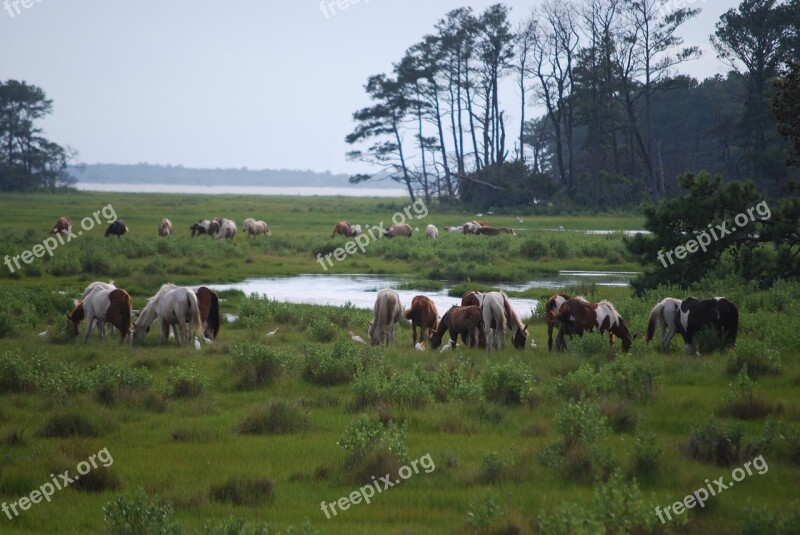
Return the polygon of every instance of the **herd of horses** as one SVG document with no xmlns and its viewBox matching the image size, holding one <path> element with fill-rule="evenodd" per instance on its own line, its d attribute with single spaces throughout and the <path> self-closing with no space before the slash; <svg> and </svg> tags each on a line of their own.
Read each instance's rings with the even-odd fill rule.
<svg viewBox="0 0 800 535">
<path fill-rule="evenodd" d="M 238 230 L 235 221 L 223 218 L 205 219 L 200 220 L 189 228 L 192 237 L 199 235 L 207 235 L 215 239 L 234 239 Z M 264 220 L 255 220 L 251 218 L 246 218 L 243 223 L 244 232 L 249 236 L 256 237 L 260 235 L 271 236 L 271 230 Z M 105 237 L 114 236 L 120 237 L 129 232 L 129 228 L 124 220 L 119 219 L 110 223 L 105 233 Z M 71 233 L 72 225 L 71 217 L 63 216 L 56 221 L 51 230 L 51 234 L 66 233 Z M 174 230 L 172 220 L 165 218 L 158 223 L 158 236 L 163 237 L 170 236 Z"/>
<path fill-rule="evenodd" d="M 492 227 L 485 221 L 471 221 L 459 226 L 444 226 L 444 232 L 465 234 L 495 236 L 503 234 L 517 235 L 511 227 Z M 342 220 L 335 223 L 330 236 L 332 238 L 338 235 L 351 238 L 360 236 L 364 231 L 361 225 L 353 224 L 346 220 Z M 401 237 L 405 237 L 410 238 L 415 230 L 405 222 L 401 224 L 393 224 L 388 229 L 384 229 L 383 236 L 388 238 Z M 424 237 L 431 239 L 438 239 L 439 231 L 437 227 L 432 224 L 428 224 L 424 231 Z"/>
</svg>

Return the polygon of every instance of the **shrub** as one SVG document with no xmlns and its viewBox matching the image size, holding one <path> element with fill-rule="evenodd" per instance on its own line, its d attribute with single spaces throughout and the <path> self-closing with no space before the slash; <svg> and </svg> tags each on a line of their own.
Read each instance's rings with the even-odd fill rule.
<svg viewBox="0 0 800 535">
<path fill-rule="evenodd" d="M 268 348 L 264 344 L 243 342 L 236 341 L 231 351 L 233 358 L 233 368 L 241 375 L 236 386 L 244 390 L 258 388 L 271 384 L 274 379 L 280 376 L 288 365 L 289 359 L 283 352 Z"/>
<path fill-rule="evenodd" d="M 729 384 L 730 390 L 725 397 L 723 406 L 718 412 L 722 415 L 727 415 L 742 419 L 751 419 L 763 417 L 773 411 L 773 407 L 763 400 L 761 396 L 755 394 L 755 382 L 748 375 L 748 366 L 745 364 L 734 380 Z"/>
<path fill-rule="evenodd" d="M 347 464 L 353 464 L 365 458 L 369 453 L 379 450 L 383 450 L 402 463 L 408 458 L 405 443 L 408 431 L 405 425 L 398 425 L 392 422 L 386 423 L 376 416 L 366 416 L 360 418 L 348 426 L 338 440 L 337 444 L 349 452 Z"/>
<path fill-rule="evenodd" d="M 194 364 L 187 367 L 170 367 L 167 376 L 165 393 L 168 397 L 176 399 L 185 398 L 195 398 L 204 394 L 210 383 L 200 372 L 195 369 Z"/>
<path fill-rule="evenodd" d="M 80 413 L 72 411 L 61 412 L 51 415 L 46 421 L 41 431 L 41 436 L 51 438 L 57 437 L 60 438 L 76 436 L 87 437 L 95 437 L 100 435 L 98 428 L 91 419 Z"/>
<path fill-rule="evenodd" d="M 563 377 L 555 379 L 555 390 L 557 394 L 568 400 L 578 401 L 584 399 L 591 399 L 596 397 L 599 391 L 600 387 L 598 380 L 598 375 L 594 368 L 591 364 L 585 363 L 579 369 Z"/>
<path fill-rule="evenodd" d="M 504 404 L 520 404 L 535 401 L 534 380 L 528 367 L 517 361 L 510 361 L 503 364 L 489 364 L 481 375 L 482 390 L 485 399 Z"/>
<path fill-rule="evenodd" d="M 105 521 L 113 535 L 185 535 L 185 531 L 176 520 L 172 506 L 163 504 L 155 497 L 152 502 L 141 487 L 134 496 L 120 496 L 103 506 L 104 516 Z"/>
<path fill-rule="evenodd" d="M 253 506 L 271 502 L 274 498 L 274 482 L 267 478 L 252 478 L 242 476 L 229 479 L 226 483 L 211 486 L 209 493 L 211 500 L 221 503 L 231 503 L 235 505 L 248 505 Z"/>
<path fill-rule="evenodd" d="M 381 367 L 374 366 L 362 371 L 357 375 L 353 383 L 352 388 L 355 394 L 355 398 L 353 404 L 355 408 L 361 408 L 376 405 L 382 402 L 387 398 L 386 394 L 388 387 L 387 370 Z"/>
<path fill-rule="evenodd" d="M 645 432 L 643 429 L 639 428 L 636 433 L 634 445 L 634 449 L 633 460 L 634 458 L 633 470 L 636 475 L 646 477 L 652 475 L 656 470 L 658 466 L 658 461 L 663 451 L 656 441 L 656 435 L 651 432 Z"/>
<path fill-rule="evenodd" d="M 404 373 L 392 376 L 388 383 L 385 393 L 388 400 L 392 400 L 401 406 L 416 408 L 422 407 L 433 401 L 434 397 L 430 387 L 415 374 L 411 373 Z"/>
<path fill-rule="evenodd" d="M 656 380 L 660 371 L 647 361 L 636 359 L 629 355 L 620 355 L 611 363 L 603 367 L 600 371 L 601 390 L 605 392 L 618 394 L 628 399 L 648 399 L 653 396 Z"/>
<path fill-rule="evenodd" d="M 338 339 L 332 353 L 319 346 L 308 346 L 304 347 L 305 354 L 302 375 L 304 379 L 313 384 L 331 386 L 351 382 L 361 367 L 361 362 L 357 352 L 352 350 L 353 343 L 344 346 L 345 339 Z"/>
<path fill-rule="evenodd" d="M 79 491 L 88 492 L 101 492 L 114 489 L 119 488 L 121 484 L 120 479 L 116 472 L 111 470 L 111 466 L 107 467 L 100 465 L 74 481 L 72 486 Z"/>
<path fill-rule="evenodd" d="M 118 399 L 122 390 L 128 393 L 140 392 L 149 389 L 152 384 L 153 380 L 151 375 L 146 370 L 125 368 L 112 364 L 110 365 L 99 366 L 90 372 L 94 393 L 97 400 L 103 403 L 112 403 Z"/>
<path fill-rule="evenodd" d="M 736 374 L 740 372 L 743 367 L 747 367 L 748 373 L 753 377 L 757 377 L 763 375 L 777 375 L 781 373 L 782 369 L 782 361 L 776 350 L 768 348 L 763 342 L 746 337 L 741 337 L 737 342 L 736 348 L 728 354 L 727 363 L 727 371 L 731 374 Z"/>
<path fill-rule="evenodd" d="M 285 401 L 272 399 L 267 406 L 258 406 L 247 415 L 240 424 L 238 430 L 240 434 L 291 434 L 309 429 L 310 425 L 307 415 L 295 404 L 291 404 Z"/>
<path fill-rule="evenodd" d="M 514 476 L 514 472 L 516 461 L 514 448 L 504 457 L 494 451 L 490 451 L 485 453 L 482 459 L 479 479 L 481 483 L 490 484 L 496 484 L 509 478 Z"/>
<path fill-rule="evenodd" d="M 315 341 L 327 343 L 335 339 L 338 331 L 337 326 L 325 319 L 314 319 L 311 323 L 308 329 L 310 338 Z"/>
<path fill-rule="evenodd" d="M 773 535 L 794 535 L 800 532 L 800 503 L 795 502 L 784 511 L 779 512 L 762 509 L 756 509 L 749 500 L 744 509 L 744 517 L 740 531 L 741 535 L 760 535 L 764 533 L 769 533 Z"/>
<path fill-rule="evenodd" d="M 495 495 L 487 494 L 480 502 L 470 502 L 466 523 L 471 532 L 476 534 L 488 533 L 491 526 L 497 517 L 502 514 Z"/>
<path fill-rule="evenodd" d="M 740 447 L 743 436 L 743 427 L 739 424 L 725 425 L 713 417 L 704 422 L 693 426 L 690 433 L 689 441 L 684 448 L 684 452 L 688 457 L 722 466 L 730 466 L 740 459 Z"/>
</svg>

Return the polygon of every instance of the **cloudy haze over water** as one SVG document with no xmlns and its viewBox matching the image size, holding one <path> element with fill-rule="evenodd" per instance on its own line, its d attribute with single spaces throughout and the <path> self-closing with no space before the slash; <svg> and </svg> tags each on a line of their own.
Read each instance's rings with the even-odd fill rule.
<svg viewBox="0 0 800 535">
<path fill-rule="evenodd" d="M 361 164 L 346 161 L 345 152 L 351 149 L 343 139 L 353 129 L 352 112 L 369 104 L 362 87 L 369 75 L 389 71 L 394 63 L 449 10 L 468 5 L 478 12 L 495 2 L 462 0 L 349 0 L 344 10 L 322 6 L 318 0 L 188 0 L 117 2 L 94 0 L 33 0 L 29 8 L 9 6 L 0 12 L 0 46 L 4 52 L 0 77 L 39 85 L 54 102 L 54 113 L 42 123 L 46 137 L 77 149 L 83 162 L 132 164 L 143 162 L 208 168 L 293 169 L 354 173 L 368 170 Z M 705 52 L 704 59 L 680 66 L 679 71 L 701 79 L 726 70 L 707 42 L 721 13 L 739 4 L 735 0 L 675 1 L 674 6 L 702 7 L 703 13 L 680 29 L 687 45 L 699 45 Z M 525 18 L 537 2 L 508 1 L 515 24 Z M 516 94 L 509 86 L 505 103 L 511 132 L 518 115 Z M 527 117 L 540 114 L 542 109 L 532 109 Z"/>
</svg>

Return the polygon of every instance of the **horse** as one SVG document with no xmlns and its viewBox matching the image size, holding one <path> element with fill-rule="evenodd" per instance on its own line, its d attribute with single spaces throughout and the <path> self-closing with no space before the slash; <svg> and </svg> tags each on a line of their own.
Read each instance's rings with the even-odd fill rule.
<svg viewBox="0 0 800 535">
<path fill-rule="evenodd" d="M 551 353 L 553 341 L 552 334 L 554 328 L 557 324 L 557 318 L 561 307 L 565 302 L 571 298 L 569 295 L 556 293 L 551 296 L 546 302 L 545 306 L 546 316 L 546 320 L 548 331 L 548 349 Z"/>
<path fill-rule="evenodd" d="M 430 341 L 432 349 L 436 349 L 441 345 L 445 332 L 449 332 L 451 338 L 450 343 L 454 348 L 460 334 L 465 342 L 470 348 L 480 344 L 481 336 L 483 329 L 483 320 L 481 310 L 478 306 L 471 305 L 469 306 L 453 306 L 448 310 L 439 322 L 437 327 L 431 336 Z"/>
<path fill-rule="evenodd" d="M 472 221 L 464 224 L 463 227 L 463 234 L 470 234 L 477 235 L 479 230 L 482 226 L 476 221 Z"/>
<path fill-rule="evenodd" d="M 404 314 L 405 318 L 412 322 L 412 334 L 413 344 L 416 345 L 417 341 L 417 328 L 420 327 L 420 341 L 423 342 L 427 339 L 430 339 L 430 333 L 436 330 L 438 314 L 436 307 L 432 300 L 427 297 L 419 294 L 412 299 L 411 307 Z"/>
<path fill-rule="evenodd" d="M 356 224 L 351 226 L 351 231 L 350 229 L 349 237 L 355 237 L 359 236 L 363 234 L 362 226 L 360 224 Z"/>
<path fill-rule="evenodd" d="M 650 314 L 645 340 L 647 344 L 653 339 L 657 327 L 660 331 L 661 335 L 661 351 L 666 353 L 669 349 L 669 345 L 671 340 L 678 331 L 679 312 L 682 302 L 678 299 L 667 297 L 653 307 Z"/>
<path fill-rule="evenodd" d="M 463 234 L 464 232 L 464 227 L 462 226 L 445 226 L 444 228 L 445 232 L 450 233 L 454 233 Z"/>
<path fill-rule="evenodd" d="M 105 233 L 105 237 L 110 237 L 108 236 L 114 235 L 119 238 L 128 232 L 128 228 L 124 220 L 116 220 L 110 224 Z"/>
<path fill-rule="evenodd" d="M 236 223 L 232 220 L 222 219 L 219 224 L 219 230 L 214 239 L 228 239 L 232 240 L 236 237 L 237 229 Z"/>
<path fill-rule="evenodd" d="M 384 235 L 388 238 L 398 237 L 398 236 L 411 238 L 413 231 L 412 226 L 405 224 L 393 224 L 389 229 L 384 232 Z"/>
<path fill-rule="evenodd" d="M 197 223 L 193 224 L 190 228 L 192 238 L 196 236 L 196 235 L 200 235 L 209 234 L 209 230 L 210 222 L 209 220 L 199 220 Z"/>
<path fill-rule="evenodd" d="M 72 223 L 71 219 L 67 216 L 63 216 L 58 219 L 54 225 L 50 232 L 52 234 L 65 233 L 70 233 L 72 228 Z"/>
<path fill-rule="evenodd" d="M 81 300 L 85 300 L 89 295 L 93 291 L 98 288 L 110 290 L 117 289 L 113 280 L 108 283 L 97 281 L 91 283 L 85 288 L 81 297 Z M 105 334 L 105 322 L 98 320 L 100 319 L 94 318 L 98 326 L 98 333 L 101 340 Z"/>
<path fill-rule="evenodd" d="M 96 319 L 101 326 L 104 322 L 108 322 L 121 331 L 120 346 L 126 337 L 130 336 L 131 326 L 131 315 L 132 301 L 130 296 L 125 290 L 114 288 L 106 288 L 97 286 L 82 300 L 75 299 L 75 307 L 71 313 L 67 315 L 67 322 L 71 327 L 72 334 L 77 336 L 79 324 L 84 318 L 88 318 L 88 325 L 86 334 L 84 338 L 84 344 L 89 340 Z M 100 340 L 104 340 L 104 329 L 100 328 Z"/>
<path fill-rule="evenodd" d="M 462 297 L 461 306 L 482 306 L 484 295 L 482 292 L 474 291 L 466 291 Z"/>
<path fill-rule="evenodd" d="M 330 238 L 334 238 L 337 235 L 341 235 L 346 237 L 350 237 L 351 231 L 351 225 L 349 221 L 343 220 L 336 223 L 330 236 Z"/>
<path fill-rule="evenodd" d="M 180 288 L 172 284 L 164 284 L 154 296 L 149 299 L 147 304 L 141 311 L 134 325 L 133 332 L 133 340 L 142 341 L 149 331 L 151 323 L 157 318 L 161 320 L 161 339 L 162 343 L 166 342 L 169 330 L 171 326 L 175 327 L 177 344 L 182 345 L 184 338 L 187 342 L 190 340 L 186 322 L 188 318 L 192 329 L 196 334 L 203 331 L 197 299 L 195 292 L 188 288 Z"/>
<path fill-rule="evenodd" d="M 582 336 L 585 330 L 592 331 L 597 327 L 601 334 L 609 332 L 610 342 L 612 346 L 614 334 L 622 340 L 623 350 L 628 351 L 632 344 L 632 340 L 624 320 L 611 303 L 605 300 L 598 303 L 591 303 L 582 298 L 573 298 L 568 300 L 561 306 L 557 320 L 559 327 L 559 331 L 556 341 L 556 351 L 563 351 L 566 347 L 564 340 L 564 334 Z"/>
<path fill-rule="evenodd" d="M 169 219 L 165 218 L 159 223 L 158 233 L 160 237 L 164 237 L 168 236 L 172 233 L 173 229 L 172 223 Z"/>
<path fill-rule="evenodd" d="M 489 292 L 484 294 L 483 302 L 481 306 L 486 342 L 487 353 L 493 349 L 497 350 L 499 337 L 500 346 L 504 349 L 505 347 L 506 322 L 504 295 L 500 292 Z"/>
<path fill-rule="evenodd" d="M 523 350 L 526 346 L 527 332 L 527 325 L 520 320 L 510 303 L 505 293 L 500 292 L 503 297 L 504 310 L 508 326 L 511 328 L 512 334 L 512 344 L 517 349 Z"/>
<path fill-rule="evenodd" d="M 394 345 L 394 325 L 399 321 L 402 314 L 402 308 L 399 296 L 394 290 L 388 289 L 383 289 L 378 292 L 374 308 L 374 320 L 369 322 L 368 334 L 372 345 L 379 345 L 385 341 L 387 345 Z"/>
<path fill-rule="evenodd" d="M 476 234 L 481 235 L 496 236 L 502 234 L 507 234 L 516 235 L 516 232 L 512 228 L 508 227 L 497 227 L 481 226 L 476 229 Z"/>
<path fill-rule="evenodd" d="M 220 233 L 221 224 L 224 219 L 217 218 L 210 221 L 209 222 L 207 234 L 213 238 L 214 238 Z"/>
<path fill-rule="evenodd" d="M 436 226 L 431 224 L 430 224 L 426 226 L 425 233 L 425 237 L 430 239 L 434 239 L 434 240 L 438 239 L 438 230 Z"/>
<path fill-rule="evenodd" d="M 679 311 L 679 331 L 683 337 L 686 345 L 686 355 L 692 355 L 699 354 L 695 334 L 707 326 L 713 326 L 722 341 L 727 341 L 725 347 L 735 346 L 738 330 L 738 309 L 735 304 L 723 297 L 716 297 L 712 299 L 699 300 L 691 297 L 682 301 Z"/>
<path fill-rule="evenodd" d="M 219 300 L 217 294 L 212 290 L 204 286 L 195 290 L 201 322 L 205 325 L 204 336 L 212 340 L 217 338 L 220 328 Z"/>
<path fill-rule="evenodd" d="M 244 219 L 243 227 L 248 236 L 252 236 L 256 237 L 261 234 L 263 234 L 266 236 L 270 236 L 271 232 L 266 222 L 262 220 L 255 220 L 251 218 Z"/>
</svg>

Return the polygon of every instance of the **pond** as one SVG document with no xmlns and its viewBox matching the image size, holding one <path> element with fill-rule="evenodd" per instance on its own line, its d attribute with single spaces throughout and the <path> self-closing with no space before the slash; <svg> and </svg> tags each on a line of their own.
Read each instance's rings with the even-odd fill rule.
<svg viewBox="0 0 800 535">
<path fill-rule="evenodd" d="M 374 275 L 301 275 L 290 277 L 249 279 L 239 283 L 207 286 L 217 291 L 238 290 L 248 295 L 255 293 L 277 301 L 290 303 L 339 306 L 349 303 L 359 308 L 372 308 L 378 291 L 384 288 L 398 286 L 404 282 L 403 277 Z M 627 286 L 630 279 L 636 273 L 624 272 L 600 272 L 566 271 L 557 276 L 521 283 L 493 283 L 492 285 L 502 289 L 519 291 L 535 287 L 549 289 L 553 289 L 566 286 L 592 283 L 610 286 Z M 409 307 L 414 296 L 424 294 L 432 300 L 441 314 L 455 304 L 460 304 L 460 298 L 448 296 L 447 292 L 455 283 L 445 283 L 444 289 L 435 291 L 427 290 L 397 290 L 404 307 Z M 538 302 L 538 299 L 509 298 L 511 305 L 520 318 L 530 317 Z"/>
</svg>

